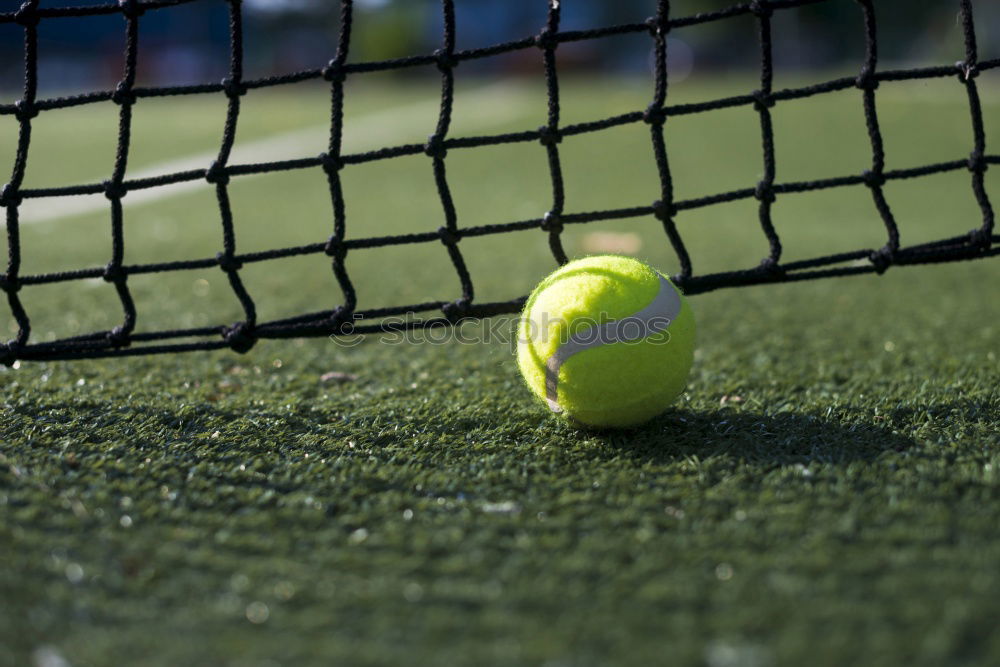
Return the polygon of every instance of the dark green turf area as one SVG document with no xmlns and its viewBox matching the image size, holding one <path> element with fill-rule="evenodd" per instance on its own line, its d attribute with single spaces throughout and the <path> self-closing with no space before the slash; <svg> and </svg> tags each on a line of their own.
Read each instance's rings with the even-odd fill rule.
<svg viewBox="0 0 1000 667">
<path fill-rule="evenodd" d="M 637 431 L 609 433 L 578 431 L 553 418 L 522 388 L 508 343 L 369 341 L 350 347 L 327 340 L 263 342 L 244 357 L 229 352 L 74 363 L 26 363 L 0 372 L 0 665 L 32 664 L 59 655 L 74 665 L 523 664 L 570 665 L 986 665 L 1000 660 L 1000 375 L 999 260 L 891 270 L 885 275 L 723 291 L 694 297 L 700 346 L 689 388 L 674 409 Z M 857 90 L 775 107 L 779 181 L 857 173 L 868 166 L 869 152 Z M 543 149 L 528 144 L 452 152 L 448 157 L 461 226 L 522 219 L 547 210 L 549 193 Z M 750 108 L 671 120 L 667 130 L 680 199 L 755 183 L 761 172 L 757 118 Z M 879 90 L 889 169 L 962 157 L 972 145 L 962 87 L 949 82 L 885 85 Z M 569 212 L 648 203 L 658 194 L 647 130 L 641 125 L 563 141 Z M 316 241 L 330 233 L 329 201 L 320 174 L 299 172 L 232 182 L 239 248 L 247 251 Z M 438 228 L 441 222 L 428 158 L 420 156 L 344 170 L 351 238 Z M 882 226 L 864 187 L 778 198 L 774 218 L 791 258 L 882 244 Z M 213 256 L 222 244 L 212 192 L 205 190 L 126 209 L 128 262 Z M 440 243 L 352 253 L 347 259 L 364 307 L 458 298 L 458 283 Z M 132 280 L 143 330 L 236 321 L 240 312 L 221 271 Z M 886 186 L 906 244 L 965 232 L 981 222 L 965 172 Z M 751 201 L 686 212 L 678 220 L 699 272 L 754 266 L 767 251 Z M 519 296 L 554 266 L 542 231 L 462 241 L 481 299 Z M 335 306 L 340 297 L 324 257 L 250 266 L 246 280 L 264 319 Z M 39 341 L 116 324 L 121 312 L 108 284 L 87 282 L 22 290 Z M 107 214 L 97 213 L 24 227 L 26 274 L 107 263 Z M 137 143 L 136 163 L 143 167 L 210 148 L 222 123 L 197 100 L 147 103 L 136 105 L 136 119 L 150 129 L 171 116 L 179 140 Z M 472 101 L 456 107 L 457 136 L 539 126 L 546 111 L 540 89 L 516 86 L 498 91 L 459 81 L 458 95 L 511 112 L 487 118 Z M 310 88 L 248 98 L 247 139 L 324 121 L 326 95 Z M 74 126 L 54 122 L 28 174 L 39 184 L 106 178 L 108 170 L 89 159 L 102 150 L 89 134 L 74 157 L 59 161 L 53 152 Z M 645 107 L 644 83 L 567 82 L 566 123 Z M 637 233 L 642 257 L 673 273 L 677 267 L 656 221 L 636 219 L 569 230 L 566 249 L 578 256 L 592 230 Z M 358 87 L 356 118 L 436 93 L 430 88 Z M 423 140 L 434 121 L 433 103 L 413 118 L 358 140 L 361 147 Z M 677 100 L 701 99 L 751 89 L 752 81 L 709 80 L 676 87 Z M 986 119 L 997 116 L 1000 87 L 982 76 Z M 0 125 L 0 164 L 10 156 L 13 124 Z M 1000 182 L 992 169 L 986 176 L 995 206 L 1000 200 Z M 989 124 L 988 145 L 999 145 L 998 125 Z M 111 104 L 79 111 L 114 114 Z"/>
</svg>

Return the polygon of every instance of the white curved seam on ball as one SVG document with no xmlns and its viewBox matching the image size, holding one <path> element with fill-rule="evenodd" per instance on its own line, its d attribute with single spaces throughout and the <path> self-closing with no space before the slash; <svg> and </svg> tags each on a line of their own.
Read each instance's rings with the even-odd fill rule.
<svg viewBox="0 0 1000 667">
<path fill-rule="evenodd" d="M 545 370 L 546 403 L 553 412 L 563 412 L 558 402 L 558 375 L 561 365 L 574 355 L 585 350 L 609 344 L 635 342 L 667 329 L 680 313 L 681 307 L 680 295 L 675 288 L 664 276 L 660 276 L 660 288 L 656 296 L 650 304 L 632 315 L 596 326 L 573 334 L 546 360 Z M 596 328 L 597 336 L 593 335 Z"/>
</svg>

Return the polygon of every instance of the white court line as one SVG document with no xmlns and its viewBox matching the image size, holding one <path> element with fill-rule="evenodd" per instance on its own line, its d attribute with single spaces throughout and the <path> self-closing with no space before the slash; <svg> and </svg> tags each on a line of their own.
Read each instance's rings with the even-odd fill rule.
<svg viewBox="0 0 1000 667">
<path fill-rule="evenodd" d="M 368 113 L 355 120 L 345 120 L 342 154 L 363 152 L 399 142 L 422 141 L 421 127 L 428 136 L 435 128 L 428 119 L 435 118 L 440 105 L 440 99 L 427 100 Z M 293 131 L 249 142 L 236 143 L 228 164 L 246 164 L 316 156 L 328 149 L 329 125 L 323 125 Z M 476 115 L 472 119 L 461 117 L 463 128 L 483 129 L 516 119 L 518 112 L 523 112 L 529 98 L 524 90 L 511 85 L 497 84 L 466 94 L 475 100 Z M 26 223 L 40 223 L 109 210 L 109 201 L 101 194 L 24 199 L 19 209 L 19 220 Z M 217 157 L 216 150 L 156 164 L 141 170 L 127 172 L 126 179 L 137 179 L 196 169 L 207 169 Z M 199 179 L 128 192 L 124 201 L 130 206 L 147 204 L 205 187 L 206 181 Z M 238 176 L 242 180 L 261 174 Z"/>
</svg>

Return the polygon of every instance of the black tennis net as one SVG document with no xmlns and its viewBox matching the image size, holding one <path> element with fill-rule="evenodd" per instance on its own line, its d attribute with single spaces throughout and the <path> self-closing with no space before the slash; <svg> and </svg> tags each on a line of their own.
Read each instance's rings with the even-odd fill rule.
<svg viewBox="0 0 1000 667">
<path fill-rule="evenodd" d="M 648 217 L 659 222 L 681 268 L 674 280 L 688 295 L 729 287 L 886 271 L 890 266 L 947 262 L 997 256 L 994 216 L 983 180 L 989 164 L 1000 163 L 1000 155 L 987 153 L 977 75 L 1000 65 L 1000 60 L 979 60 L 971 0 L 955 0 L 964 36 L 964 58 L 955 64 L 879 71 L 874 0 L 755 0 L 692 16 L 671 16 L 669 0 L 651 0 L 648 20 L 587 30 L 561 30 L 559 0 L 548 0 L 547 19 L 536 35 L 484 48 L 457 50 L 454 0 L 442 0 L 443 28 L 441 47 L 432 53 L 374 62 L 351 62 L 353 0 L 341 0 L 340 37 L 329 63 L 312 69 L 258 79 L 244 79 L 242 1 L 229 0 L 230 73 L 222 82 L 182 86 L 141 87 L 136 84 L 139 32 L 142 15 L 204 0 L 129 0 L 83 7 L 43 7 L 38 0 L 27 0 L 14 12 L 0 13 L 0 22 L 24 27 L 24 90 L 18 101 L 0 106 L 0 115 L 15 116 L 20 130 L 11 176 L 0 192 L 0 206 L 5 207 L 9 261 L 0 281 L 18 328 L 16 338 L 0 345 L 0 361 L 70 359 L 230 348 L 244 353 L 260 339 L 358 334 L 455 324 L 466 319 L 516 312 L 524 303 L 524 296 L 500 302 L 476 302 L 473 278 L 462 255 L 462 239 L 535 229 L 544 235 L 557 263 L 568 261 L 561 235 L 566 226 L 618 219 Z M 776 182 L 772 109 L 777 103 L 857 87 L 871 145 L 870 168 L 859 173 L 811 181 Z M 675 199 L 664 127 L 670 117 L 743 106 L 753 107 L 759 117 L 764 176 L 753 186 L 691 199 Z M 539 142 L 546 152 L 551 183 L 551 206 L 534 219 L 462 227 L 453 202 L 445 167 L 448 151 L 517 142 Z M 973 140 L 968 157 L 905 169 L 887 170 L 876 102 L 880 82 L 955 77 L 967 97 Z M 559 147 L 562 138 L 642 122 L 648 126 L 660 186 L 656 201 L 625 208 L 586 212 L 567 212 Z M 557 50 L 562 43 L 648 33 L 654 55 L 649 105 L 644 109 L 588 122 L 561 125 Z M 311 244 L 252 253 L 236 252 L 236 226 L 228 192 L 229 180 L 252 174 L 309 169 L 323 170 L 328 184 L 332 211 L 330 235 Z M 397 145 L 348 155 L 342 151 L 345 80 L 365 73 L 435 66 L 442 76 L 438 124 L 426 143 Z M 454 137 L 449 134 L 454 98 L 454 69 L 463 62 L 536 48 L 543 63 L 548 106 L 547 123 L 540 128 L 487 136 Z M 129 192 L 193 181 L 206 181 L 215 188 L 223 242 L 218 254 L 192 260 L 130 265 L 124 262 L 123 199 Z M 350 239 L 340 173 L 353 165 L 423 153 L 431 160 L 444 222 L 436 232 Z M 147 178 L 127 178 L 133 104 L 142 97 L 223 94 L 228 102 L 224 130 L 215 161 L 205 167 Z M 755 17 L 759 35 L 760 87 L 745 94 L 691 104 L 669 103 L 667 35 L 671 30 L 748 15 Z M 230 164 L 242 97 L 250 90 L 323 79 L 332 91 L 328 150 L 313 157 L 264 163 Z M 866 47 L 857 75 L 796 88 L 773 89 L 772 22 L 774 13 L 825 2 L 855 3 Z M 22 188 L 30 151 L 32 120 L 45 111 L 110 101 L 118 106 L 119 128 L 115 167 L 104 182 L 52 188 Z M 18 209 L 25 199 L 64 197 L 103 193 L 109 201 L 112 254 L 106 266 L 37 275 L 22 275 Z M 856 185 L 867 187 L 886 236 L 885 245 L 783 263 L 782 241 L 772 222 L 771 209 L 780 195 Z M 123 74 L 115 89 L 50 99 L 38 99 L 38 27 L 41 22 L 114 14 L 123 16 L 126 36 Z M 457 299 L 370 309 L 361 308 L 344 258 L 366 249 L 414 243 L 443 243 L 461 284 Z M 139 332 L 129 276 L 210 268 L 223 270 L 243 312 L 241 321 L 206 327 Z M 967 234 L 902 247 L 898 224 L 883 190 L 887 182 L 967 169 L 981 217 Z M 769 245 L 769 254 L 754 268 L 707 274 L 696 273 L 675 219 L 685 211 L 750 198 L 758 202 L 758 224 Z M 311 254 L 325 254 L 342 293 L 339 307 L 274 321 L 259 322 L 255 302 L 240 276 L 243 265 Z M 32 324 L 23 303 L 25 287 L 102 277 L 115 288 L 123 311 L 121 324 L 109 330 L 52 341 L 32 341 Z M 403 324 L 394 316 L 416 314 Z"/>
</svg>

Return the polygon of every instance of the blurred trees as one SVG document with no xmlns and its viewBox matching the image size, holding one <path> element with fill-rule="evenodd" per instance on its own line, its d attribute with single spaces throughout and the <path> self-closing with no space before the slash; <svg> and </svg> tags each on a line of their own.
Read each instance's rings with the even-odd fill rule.
<svg viewBox="0 0 1000 667">
<path fill-rule="evenodd" d="M 141 58 L 146 84 L 203 82 L 223 77 L 227 64 L 227 9 L 225 3 L 206 0 L 147 12 L 140 21 Z M 335 53 L 340 9 L 337 0 L 243 0 L 247 76 L 258 76 L 319 67 Z M 858 64 L 864 51 L 861 9 L 854 0 L 829 0 L 799 8 L 775 11 L 773 21 L 775 62 L 780 67 L 827 68 Z M 118 76 L 124 36 L 121 16 L 110 15 L 85 19 L 46 19 L 38 29 L 43 84 L 56 88 L 94 86 Z M 959 0 L 876 0 L 881 63 L 938 64 L 955 62 L 964 56 L 961 31 L 957 23 Z M 434 51 L 442 42 L 441 0 L 355 0 L 351 61 L 378 60 Z M 549 0 L 455 0 L 459 50 L 480 47 L 536 35 L 544 24 Z M 688 52 L 692 67 L 700 69 L 756 69 L 758 58 L 756 19 L 747 15 L 678 29 L 669 36 Z M 613 70 L 646 68 L 650 42 L 642 33 L 631 36 L 562 45 L 559 58 L 563 66 L 595 66 Z M 641 21 L 656 12 L 656 0 L 562 0 L 562 29 L 571 30 Z M 23 75 L 23 29 L 14 23 L 0 24 L 0 88 L 17 88 Z M 1000 36 L 1000 1 L 973 0 L 981 59 L 995 57 Z M 671 0 L 671 16 L 686 16 L 731 7 L 736 0 Z M 466 69 L 519 71 L 533 54 L 525 52 L 516 57 L 491 59 L 467 64 Z M 51 0 L 47 6 L 90 5 L 95 0 Z"/>
<path fill-rule="evenodd" d="M 774 13 L 775 56 L 780 65 L 816 68 L 834 66 L 848 60 L 855 62 L 863 51 L 862 11 L 854 0 L 832 0 Z M 959 0 L 875 0 L 883 61 L 954 62 L 964 51 L 957 21 Z M 409 53 L 430 52 L 441 44 L 441 12 L 439 0 L 356 0 L 354 59 L 365 60 L 395 57 Z M 548 0 L 456 0 L 459 49 L 490 45 L 537 34 L 544 24 Z M 671 36 L 689 44 L 696 54 L 699 66 L 751 66 L 757 63 L 746 58 L 756 55 L 756 28 L 753 17 L 745 16 L 683 28 Z M 571 30 L 641 21 L 655 13 L 657 0 L 562 0 L 562 27 Z M 985 50 L 1000 40 L 1000 4 L 994 0 L 973 0 L 980 46 Z M 671 16 L 687 16 L 719 10 L 735 5 L 734 0 L 672 0 Z M 315 21 L 320 13 L 328 35 L 335 37 L 339 2 L 316 2 L 303 20 Z M 623 43 L 597 41 L 590 47 L 602 51 L 604 56 L 620 56 Z M 594 60 L 616 66 L 625 59 L 618 57 L 601 57 Z M 646 48 L 638 39 L 632 49 Z"/>
</svg>

